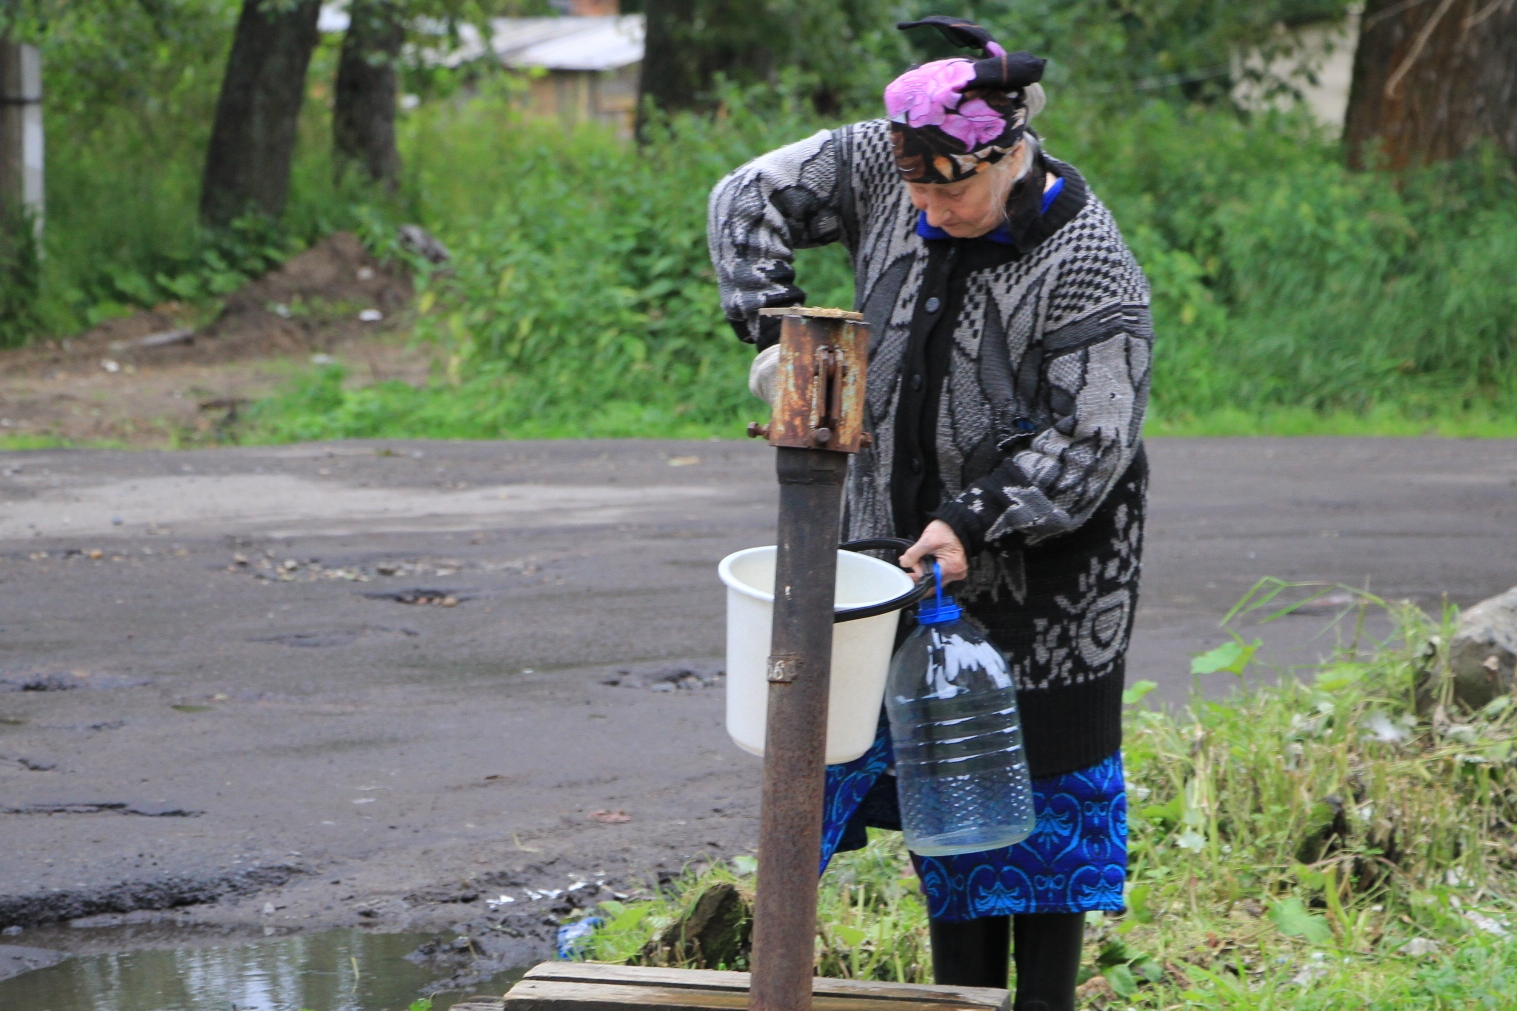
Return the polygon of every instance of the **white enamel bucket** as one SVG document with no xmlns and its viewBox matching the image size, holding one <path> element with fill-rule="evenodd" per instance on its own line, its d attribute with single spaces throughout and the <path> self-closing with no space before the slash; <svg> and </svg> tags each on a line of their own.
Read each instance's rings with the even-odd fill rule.
<svg viewBox="0 0 1517 1011">
<path fill-rule="evenodd" d="M 727 590 L 726 723 L 731 739 L 744 751 L 763 756 L 768 698 L 767 662 L 770 652 L 776 547 L 766 545 L 737 552 L 721 560 L 718 572 Z M 874 740 L 900 611 L 894 610 L 884 614 L 837 623 L 834 632 L 825 762 L 831 765 L 862 757 Z M 839 551 L 835 598 L 836 606 L 857 607 L 885 603 L 912 590 L 912 575 L 894 565 L 854 551 Z"/>
</svg>

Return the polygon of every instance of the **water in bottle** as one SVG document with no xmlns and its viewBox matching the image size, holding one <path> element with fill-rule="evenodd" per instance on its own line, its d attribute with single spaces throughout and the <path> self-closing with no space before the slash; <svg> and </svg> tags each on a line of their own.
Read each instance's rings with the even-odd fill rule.
<svg viewBox="0 0 1517 1011">
<path fill-rule="evenodd" d="M 886 693 L 905 842 L 911 851 L 928 857 L 992 850 L 1017 843 L 1032 833 L 1035 822 L 1030 781 L 1013 681 L 1004 656 L 942 591 L 937 564 L 938 594 L 918 607 L 917 626 L 892 659 Z"/>
</svg>

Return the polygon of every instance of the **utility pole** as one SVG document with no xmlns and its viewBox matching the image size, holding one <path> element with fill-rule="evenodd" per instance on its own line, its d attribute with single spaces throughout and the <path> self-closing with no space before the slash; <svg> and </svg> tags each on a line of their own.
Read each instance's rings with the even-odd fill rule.
<svg viewBox="0 0 1517 1011">
<path fill-rule="evenodd" d="M 0 211 L 8 221 L 17 211 L 28 212 L 40 239 L 44 210 L 44 169 L 41 56 L 37 46 L 0 38 Z"/>
</svg>

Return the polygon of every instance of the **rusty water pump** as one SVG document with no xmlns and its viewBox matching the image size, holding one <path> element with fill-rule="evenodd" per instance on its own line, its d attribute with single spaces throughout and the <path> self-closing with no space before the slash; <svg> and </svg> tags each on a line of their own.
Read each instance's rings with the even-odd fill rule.
<svg viewBox="0 0 1517 1011">
<path fill-rule="evenodd" d="M 831 309 L 761 309 L 762 314 L 782 317 L 781 347 L 772 417 L 768 425 L 749 425 L 749 436 L 764 437 L 776 448 L 780 496 L 761 810 L 760 839 L 749 1008 L 755 1011 L 811 1011 L 812 982 L 825 771 L 824 756 L 834 621 L 867 616 L 862 610 L 833 611 L 842 491 L 850 454 L 870 445 L 871 435 L 863 429 L 869 331 L 860 313 Z M 909 594 L 867 610 L 871 615 L 908 606 L 932 587 L 928 576 Z M 889 539 L 842 545 L 857 550 L 909 547 Z"/>
</svg>

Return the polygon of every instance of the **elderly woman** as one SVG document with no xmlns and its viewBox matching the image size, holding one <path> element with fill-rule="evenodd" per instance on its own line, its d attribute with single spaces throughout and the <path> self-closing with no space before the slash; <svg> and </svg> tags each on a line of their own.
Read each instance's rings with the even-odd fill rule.
<svg viewBox="0 0 1517 1011">
<path fill-rule="evenodd" d="M 912 857 L 929 907 L 934 971 L 938 983 L 1004 987 L 1013 934 L 1019 1011 L 1072 1009 L 1086 912 L 1121 909 L 1126 865 L 1126 810 L 1120 750 L 1124 664 L 1137 595 L 1147 473 L 1140 435 L 1149 382 L 1152 334 L 1147 283 L 1110 214 L 1073 167 L 1046 154 L 1027 123 L 1044 105 L 1041 58 L 1004 51 L 983 28 L 957 19 L 936 17 L 900 26 L 929 25 L 984 57 L 932 62 L 903 74 L 884 91 L 887 117 L 826 131 L 756 159 L 723 179 L 711 196 L 709 234 L 725 312 L 741 339 L 759 348 L 749 385 L 767 400 L 772 385 L 779 320 L 757 310 L 803 303 L 792 266 L 794 249 L 842 241 L 852 258 L 858 308 L 872 327 L 866 418 L 874 443 L 851 460 L 843 525 L 847 538 L 898 536 L 915 541 L 900 563 L 917 569 L 924 554 L 935 554 L 963 604 L 1007 656 L 1015 674 L 1035 792 L 1036 832 L 1019 846 L 957 857 Z M 869 755 L 829 770 L 824 855 L 864 845 L 866 826 L 899 828 L 888 736 L 883 731 Z"/>
</svg>

